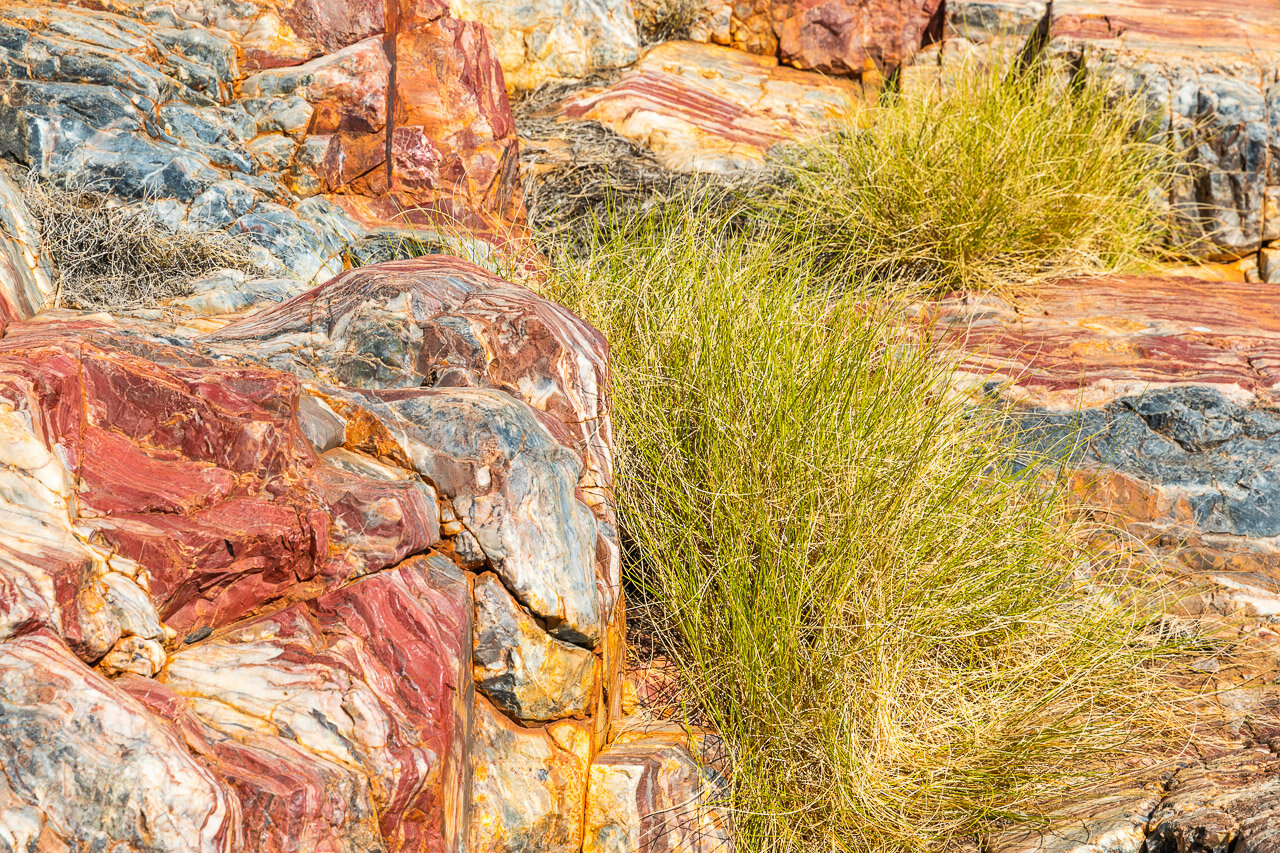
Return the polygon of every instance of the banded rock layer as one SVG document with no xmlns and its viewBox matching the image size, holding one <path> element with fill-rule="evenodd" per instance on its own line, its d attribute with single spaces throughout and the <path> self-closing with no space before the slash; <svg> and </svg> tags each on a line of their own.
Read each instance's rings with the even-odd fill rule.
<svg viewBox="0 0 1280 853">
<path fill-rule="evenodd" d="M 614 514 L 606 349 L 598 333 L 560 307 L 452 257 L 433 256 L 354 269 L 300 296 L 200 336 L 192 326 L 50 310 L 32 317 L 9 284 L 0 354 L 0 830 L 0 850 L 117 849 L 156 851 L 580 851 L 587 835 L 612 838 L 609 851 L 712 850 L 711 843 L 650 831 L 654 783 L 674 802 L 693 802 L 709 825 L 724 826 L 722 780 L 706 776 L 685 743 L 626 744 L 626 760 L 642 764 L 651 784 L 595 769 L 619 762 L 624 621 Z"/>
</svg>

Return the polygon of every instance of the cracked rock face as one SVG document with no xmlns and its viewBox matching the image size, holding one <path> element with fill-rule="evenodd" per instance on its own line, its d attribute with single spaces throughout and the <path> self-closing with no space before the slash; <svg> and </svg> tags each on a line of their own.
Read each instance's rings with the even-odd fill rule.
<svg viewBox="0 0 1280 853">
<path fill-rule="evenodd" d="M 133 0 L 99 11 L 43 0 L 21 0 L 0 9 L 0 155 L 46 179 L 83 183 L 123 201 L 145 203 L 170 227 L 193 230 L 224 229 L 247 236 L 265 269 L 305 281 L 324 280 L 342 269 L 341 252 L 387 229 L 448 221 L 497 243 L 524 233 L 515 142 L 501 71 L 481 25 L 451 18 L 443 3 L 378 0 L 355 2 L 186 2 L 160 7 Z M 385 4 L 393 8 L 397 29 L 387 33 Z"/>
<path fill-rule="evenodd" d="M 214 329 L 188 311 L 182 324 L 55 311 L 31 316 L 34 275 L 0 280 L 4 321 L 0 351 L 0 850 L 124 848 L 153 851 L 578 851 L 583 843 L 591 773 L 620 714 L 623 616 L 614 514 L 606 349 L 598 333 L 559 306 L 455 258 L 437 256 L 355 269 L 307 293 Z M 692 791 L 692 776 L 659 774 L 668 791 Z M 20 271 L 35 254 L 8 249 L 5 260 Z"/>
</svg>

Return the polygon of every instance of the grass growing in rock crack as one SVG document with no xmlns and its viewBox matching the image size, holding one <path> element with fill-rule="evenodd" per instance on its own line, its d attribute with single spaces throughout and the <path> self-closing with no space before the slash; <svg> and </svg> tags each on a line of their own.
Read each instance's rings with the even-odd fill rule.
<svg viewBox="0 0 1280 853">
<path fill-rule="evenodd" d="M 1142 608 L 1106 591 L 1080 570 L 1093 559 L 1051 475 L 1019 469 L 997 416 L 947 393 L 948 372 L 930 352 L 850 295 L 833 300 L 815 278 L 812 260 L 780 253 L 771 234 L 732 235 L 692 209 L 602 229 L 588 252 L 560 258 L 546 290 L 603 330 L 611 344 L 620 465 L 619 498 L 625 536 L 633 543 L 628 577 L 660 605 L 668 620 L 660 643 L 676 661 L 687 701 L 726 736 L 735 762 L 734 797 L 744 849 L 753 851 L 940 850 L 950 841 L 1032 812 L 1045 798 L 1079 784 L 1098 760 L 1152 731 L 1159 657 L 1144 637 Z"/>
<path fill-rule="evenodd" d="M 766 220 L 786 224 L 790 244 L 802 255 L 820 254 L 829 272 L 857 285 L 913 282 L 935 290 L 957 287 L 1002 288 L 1070 272 L 1108 270 L 1134 265 L 1173 240 L 1165 198 L 1178 161 L 1167 141 L 1159 138 L 1143 103 L 1110 90 L 1100 74 L 1070 82 L 1067 70 L 1044 64 L 1020 71 L 969 62 L 947 70 L 932 79 L 908 76 L 901 90 L 862 112 L 857 125 L 818 143 L 795 148 L 787 162 L 793 181 L 761 206 Z"/>
</svg>

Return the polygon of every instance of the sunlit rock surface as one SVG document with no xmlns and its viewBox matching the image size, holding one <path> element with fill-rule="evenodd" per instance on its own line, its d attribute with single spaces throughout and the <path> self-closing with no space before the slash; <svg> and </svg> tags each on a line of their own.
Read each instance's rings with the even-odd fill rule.
<svg viewBox="0 0 1280 853">
<path fill-rule="evenodd" d="M 474 585 L 476 615 L 473 657 L 477 686 L 502 710 L 518 719 L 543 721 L 587 714 L 596 695 L 595 669 L 598 663 L 588 651 L 548 635 L 515 601 L 495 575 L 486 574 L 478 577 Z"/>
<path fill-rule="evenodd" d="M 663 851 L 667 853 L 714 853 L 733 847 L 733 823 L 728 801 L 728 783 L 715 767 L 691 750 L 690 736 L 682 731 L 641 724 L 628 730 L 625 722 L 620 736 L 597 757 L 591 768 L 583 853 L 625 853 L 637 850 Z"/>
<path fill-rule="evenodd" d="M 492 33 L 495 51 L 502 66 L 508 86 L 518 89 L 530 89 L 555 80 L 583 78 L 631 64 L 637 57 L 639 46 L 635 15 L 631 0 L 465 0 L 449 0 L 450 9 L 457 18 L 484 23 Z"/>
<path fill-rule="evenodd" d="M 1052 827 L 1044 831 L 1010 831 L 986 840 L 983 847 L 993 853 L 1171 853 L 1244 851 L 1266 853 L 1280 849 L 1280 761 L 1268 746 L 1259 744 L 1203 757 L 1183 756 L 1145 786 L 1107 792 L 1065 805 Z"/>
<path fill-rule="evenodd" d="M 498 244 L 522 236 L 523 222 L 514 134 L 502 74 L 482 25 L 449 18 L 444 4 L 403 2 L 388 33 L 383 2 L 259 3 L 187 2 L 153 9 L 140 2 L 120 2 L 102 11 L 40 0 L 20 0 L 0 8 L 0 153 L 46 179 L 80 182 L 125 201 L 145 201 L 167 225 L 192 230 L 223 228 L 250 236 L 266 269 L 304 281 L 325 279 L 342 269 L 341 253 L 379 228 L 424 225 L 467 229 Z"/>
<path fill-rule="evenodd" d="M 942 3 L 937 0 L 772 0 L 772 18 L 782 60 L 796 67 L 837 75 L 861 74 L 867 71 L 886 74 L 911 59 L 919 48 Z"/>
<path fill-rule="evenodd" d="M 653 151 L 664 167 L 677 171 L 722 173 L 762 166 L 769 149 L 777 143 L 810 139 L 835 128 L 851 116 L 863 93 L 860 85 L 779 66 L 776 60 L 713 45 L 699 45 L 689 42 L 668 42 L 650 50 L 643 59 L 608 87 L 584 89 L 572 95 L 560 106 L 565 119 L 597 122 Z"/>
<path fill-rule="evenodd" d="M 623 618 L 614 517 L 606 351 L 599 334 L 559 306 L 457 259 L 439 256 L 354 270 L 320 287 L 200 336 L 198 323 L 32 310 L 13 296 L 25 283 L 9 278 L 0 292 L 20 309 L 0 338 L 0 836 L 10 848 L 230 851 L 580 850 L 589 770 L 621 711 Z"/>
<path fill-rule="evenodd" d="M 993 297 L 956 297 L 927 308 L 924 317 L 945 344 L 961 353 L 963 382 L 1009 403 L 1028 452 L 1071 460 L 1078 489 L 1108 512 L 1108 519 L 1177 554 L 1187 564 L 1212 574 L 1269 613 L 1280 585 L 1280 426 L 1275 407 L 1280 378 L 1280 298 L 1269 286 L 1177 278 L 1090 278 L 1056 282 L 1013 304 Z"/>
</svg>

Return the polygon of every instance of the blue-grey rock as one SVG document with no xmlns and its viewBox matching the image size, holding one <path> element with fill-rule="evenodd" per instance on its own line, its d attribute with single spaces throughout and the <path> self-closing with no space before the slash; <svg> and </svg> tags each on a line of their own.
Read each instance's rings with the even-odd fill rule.
<svg viewBox="0 0 1280 853">
<path fill-rule="evenodd" d="M 587 714 L 598 689 L 597 659 L 589 650 L 550 637 L 511 596 L 495 575 L 486 573 L 477 578 L 474 585 L 475 611 L 473 662 L 477 686 L 497 706 L 515 718 L 526 721 L 548 721 Z"/>
</svg>

